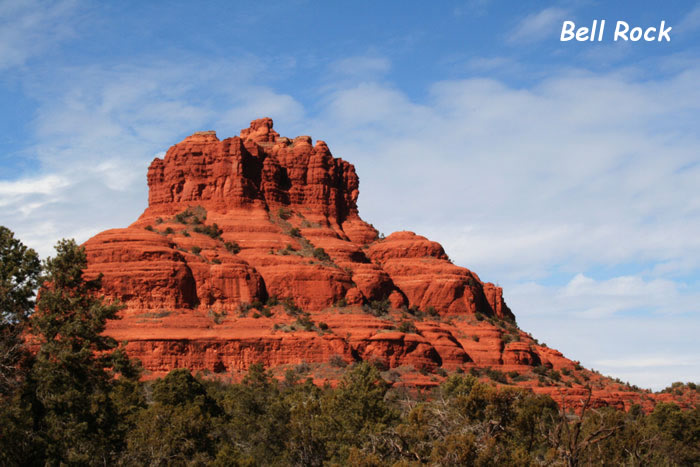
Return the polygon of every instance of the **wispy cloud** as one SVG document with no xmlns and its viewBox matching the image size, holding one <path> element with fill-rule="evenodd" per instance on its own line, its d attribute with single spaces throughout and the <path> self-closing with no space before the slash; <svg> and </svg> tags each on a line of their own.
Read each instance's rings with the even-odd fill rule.
<svg viewBox="0 0 700 467">
<path fill-rule="evenodd" d="M 361 77 L 365 79 L 372 79 L 384 74 L 390 70 L 391 64 L 389 60 L 383 57 L 371 56 L 355 56 L 341 59 L 331 64 L 330 69 L 333 73 L 344 76 L 352 76 Z"/>
<path fill-rule="evenodd" d="M 688 34 L 700 29 L 700 5 L 697 5 L 691 10 L 686 15 L 678 24 L 675 28 L 678 33 L 683 34 Z"/>
<path fill-rule="evenodd" d="M 70 17 L 77 10 L 77 1 L 67 0 L 53 2 L 34 0 L 5 0 L 0 3 L 0 70 L 23 65 L 31 58 L 48 50 L 64 40 L 73 37 L 74 33 Z"/>
<path fill-rule="evenodd" d="M 556 36 L 560 33 L 562 21 L 566 19 L 568 11 L 564 9 L 555 7 L 549 7 L 538 12 L 528 15 L 519 22 L 509 35 L 507 41 L 512 44 L 537 42 L 547 38 Z"/>
</svg>

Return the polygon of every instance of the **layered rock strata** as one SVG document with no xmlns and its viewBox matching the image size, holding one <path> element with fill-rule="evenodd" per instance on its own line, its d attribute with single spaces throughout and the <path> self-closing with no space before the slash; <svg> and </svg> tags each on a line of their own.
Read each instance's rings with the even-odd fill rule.
<svg viewBox="0 0 700 467">
<path fill-rule="evenodd" d="M 303 363 L 310 367 L 316 381 L 333 380 L 339 368 L 352 361 L 371 360 L 382 366 L 393 383 L 422 387 L 437 385 L 448 372 L 468 372 L 548 393 L 564 404 L 578 403 L 591 385 L 595 403 L 625 407 L 632 403 L 653 404 L 649 395 L 612 382 L 545 347 L 517 327 L 500 287 L 482 281 L 474 272 L 453 264 L 440 244 L 410 232 L 397 232 L 381 239 L 375 229 L 360 218 L 358 211 L 359 180 L 353 165 L 332 155 L 326 143 L 304 136 L 288 139 L 274 131 L 271 118 L 255 120 L 236 137 L 219 140 L 214 132 L 198 132 L 170 148 L 163 159 L 155 158 L 148 169 L 149 203 L 141 217 L 127 228 L 104 231 L 87 241 L 88 275 L 102 274 L 105 294 L 125 304 L 120 320 L 109 323 L 107 334 L 127 342 L 128 353 L 141 360 L 150 377 L 181 367 L 235 378 L 259 361 L 277 373 Z"/>
</svg>

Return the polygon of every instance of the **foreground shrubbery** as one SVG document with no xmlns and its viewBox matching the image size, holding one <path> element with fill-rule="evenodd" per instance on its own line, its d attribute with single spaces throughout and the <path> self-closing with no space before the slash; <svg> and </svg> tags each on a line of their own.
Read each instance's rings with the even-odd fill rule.
<svg viewBox="0 0 700 467">
<path fill-rule="evenodd" d="M 365 362 L 349 366 L 337 388 L 319 388 L 290 370 L 284 382 L 273 379 L 260 365 L 254 365 L 240 384 L 229 384 L 192 375 L 188 370 L 174 370 L 160 380 L 144 383 L 117 343 L 101 334 L 106 320 L 112 318 L 118 307 L 103 302 L 96 293 L 100 281 L 84 281 L 85 253 L 72 241 L 59 242 L 56 257 L 45 261 L 41 278 L 34 253 L 23 249 L 6 231 L 0 231 L 0 252 L 11 251 L 18 260 L 15 268 L 3 261 L 2 349 L 12 348 L 12 352 L 0 356 L 0 465 L 420 465 L 589 465 L 690 465 L 700 462 L 700 411 L 681 411 L 673 404 L 661 404 L 648 416 L 636 408 L 625 414 L 611 409 L 585 410 L 583 416 L 561 413 L 551 398 L 513 388 L 489 386 L 468 375 L 453 375 L 431 394 L 411 394 L 390 388 L 375 367 Z M 31 330 L 36 353 L 29 354 L 17 338 L 21 330 Z M 31 285 L 42 283 L 33 315 Z"/>
<path fill-rule="evenodd" d="M 229 384 L 201 379 L 184 370 L 175 370 L 162 379 L 145 384 L 127 380 L 114 381 L 101 409 L 88 398 L 83 406 L 64 406 L 60 414 L 34 406 L 37 388 L 25 387 L 24 396 L 6 401 L 2 410 L 2 465 L 58 463 L 145 465 L 322 465 L 326 464 L 379 465 L 521 465 L 538 464 L 555 465 L 600 464 L 619 465 L 666 464 L 689 465 L 699 461 L 700 423 L 699 411 L 680 411 L 675 405 L 663 404 L 646 417 L 638 409 L 625 413 L 609 409 L 587 412 L 583 418 L 562 415 L 551 398 L 509 388 L 496 388 L 479 382 L 471 376 L 452 376 L 426 401 L 390 390 L 375 367 L 363 362 L 348 369 L 337 389 L 315 387 L 310 381 L 298 382 L 291 376 L 281 383 L 271 378 L 259 365 L 253 366 L 242 384 Z M 52 431 L 53 425 L 65 428 L 60 437 Z M 93 424 L 100 430 L 91 433 Z"/>
</svg>

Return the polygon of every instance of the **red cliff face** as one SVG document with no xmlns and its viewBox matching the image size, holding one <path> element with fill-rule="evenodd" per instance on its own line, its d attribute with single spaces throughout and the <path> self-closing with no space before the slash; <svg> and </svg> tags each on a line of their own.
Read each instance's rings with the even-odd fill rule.
<svg viewBox="0 0 700 467">
<path fill-rule="evenodd" d="M 566 403 L 576 403 L 585 384 L 592 385 L 596 403 L 625 406 L 632 402 L 651 404 L 651 396 L 621 386 L 613 391 L 614 384 L 541 345 L 517 327 L 512 313 L 504 301 L 501 287 L 482 282 L 474 272 L 452 264 L 441 245 L 411 232 L 397 232 L 380 239 L 376 230 L 358 216 L 359 180 L 353 165 L 333 156 L 325 143 L 304 135 L 290 140 L 273 131 L 271 118 L 257 119 L 237 137 L 219 140 L 214 132 L 198 132 L 170 148 L 163 159 L 156 158 L 148 169 L 149 206 L 133 225 L 100 233 L 86 242 L 89 274 L 103 273 L 104 293 L 126 304 L 121 320 L 110 322 L 107 332 L 115 338 L 129 341 L 128 352 L 140 359 L 151 376 L 182 367 L 237 377 L 253 363 L 262 362 L 276 373 L 303 362 L 311 366 L 316 381 L 333 380 L 343 363 L 370 359 L 387 368 L 387 377 L 397 384 L 425 387 L 438 384 L 447 372 L 465 371 L 549 393 Z"/>
</svg>

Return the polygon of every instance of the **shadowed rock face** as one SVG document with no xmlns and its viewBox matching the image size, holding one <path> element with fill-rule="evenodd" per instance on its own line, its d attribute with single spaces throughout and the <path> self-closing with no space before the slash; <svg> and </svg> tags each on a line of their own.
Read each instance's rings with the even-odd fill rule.
<svg viewBox="0 0 700 467">
<path fill-rule="evenodd" d="M 108 333 L 119 340 L 129 340 L 128 351 L 142 362 L 152 376 L 180 367 L 228 374 L 235 378 L 253 363 L 262 362 L 275 372 L 302 362 L 313 364 L 316 381 L 334 380 L 333 363 L 372 359 L 387 367 L 396 384 L 427 386 L 439 384 L 445 371 L 467 371 L 489 367 L 512 372 L 510 382 L 554 395 L 566 404 L 579 401 L 585 377 L 594 385 L 595 403 L 623 406 L 642 401 L 641 394 L 620 387 L 616 394 L 612 382 L 582 368 L 557 352 L 542 346 L 518 328 L 500 287 L 482 281 L 470 270 L 452 264 L 441 245 L 411 232 L 397 232 L 380 239 L 376 230 L 358 216 L 359 180 L 353 165 L 332 155 L 326 143 L 303 136 L 292 139 L 278 136 L 269 117 L 254 121 L 236 137 L 219 140 L 214 132 L 198 132 L 170 148 L 163 159 L 155 158 L 148 170 L 149 206 L 130 227 L 102 232 L 86 242 L 89 275 L 103 274 L 103 292 L 125 304 L 121 320 L 109 323 Z M 531 372 L 535 368 L 568 372 L 561 382 L 541 378 Z M 247 304 L 269 302 L 268 307 Z"/>
</svg>

